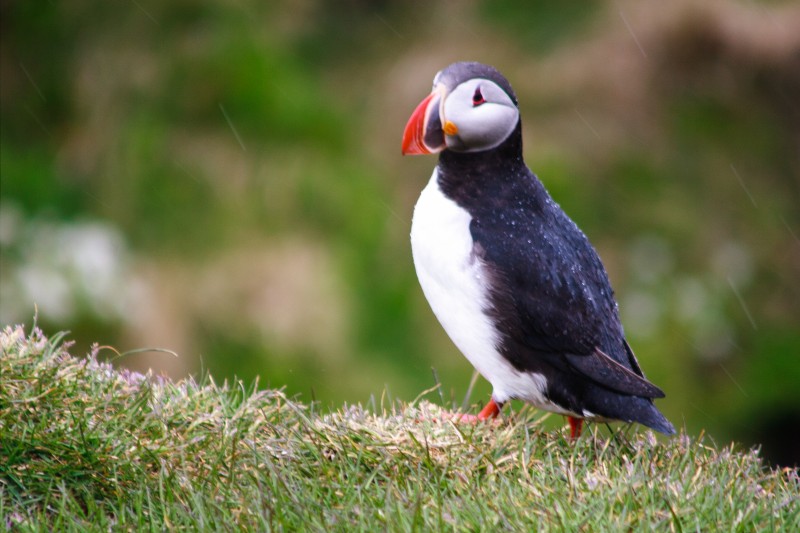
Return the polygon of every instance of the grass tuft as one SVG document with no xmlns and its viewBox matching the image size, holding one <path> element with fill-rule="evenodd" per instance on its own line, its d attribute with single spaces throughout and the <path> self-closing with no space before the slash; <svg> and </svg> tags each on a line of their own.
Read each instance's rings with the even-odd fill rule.
<svg viewBox="0 0 800 533">
<path fill-rule="evenodd" d="M 566 432 L 546 432 L 542 427 L 542 416 L 526 408 L 496 425 L 457 425 L 447 420 L 439 406 L 424 400 L 372 410 L 350 405 L 328 415 L 290 399 L 278 390 L 245 389 L 241 382 L 218 384 L 210 378 L 177 382 L 114 368 L 97 360 L 98 346 L 83 360 L 70 355 L 62 333 L 49 340 L 36 328 L 27 336 L 21 327 L 7 327 L 0 335 L 0 509 L 4 528 L 31 530 L 183 529 L 336 530 L 493 530 L 658 529 L 684 530 L 800 530 L 800 479 L 796 470 L 765 469 L 755 450 L 742 451 L 683 434 L 668 440 L 657 440 L 653 433 L 622 429 L 613 439 L 594 425 L 577 443 L 569 443 Z"/>
</svg>

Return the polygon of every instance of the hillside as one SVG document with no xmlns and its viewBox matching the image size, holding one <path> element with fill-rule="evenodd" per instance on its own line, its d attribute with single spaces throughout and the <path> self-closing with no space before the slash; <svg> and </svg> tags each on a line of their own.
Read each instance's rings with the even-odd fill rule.
<svg viewBox="0 0 800 533">
<path fill-rule="evenodd" d="M 799 480 L 797 470 L 768 470 L 755 451 L 711 443 L 707 438 L 685 435 L 663 440 L 637 428 L 617 427 L 612 437 L 606 428 L 594 426 L 573 445 L 564 432 L 543 431 L 541 413 L 525 408 L 495 425 L 464 426 L 441 420 L 441 407 L 423 399 L 403 405 L 346 406 L 330 414 L 291 400 L 278 390 L 246 389 L 241 382 L 219 385 L 211 379 L 174 381 L 117 369 L 97 358 L 114 350 L 96 347 L 85 360 L 70 356 L 64 334 L 48 339 L 37 328 L 28 336 L 21 327 L 7 327 L 0 336 L 0 512 L 6 528 L 26 530 L 192 529 L 325 530 L 515 530 L 642 529 L 710 531 L 800 530 Z"/>
</svg>

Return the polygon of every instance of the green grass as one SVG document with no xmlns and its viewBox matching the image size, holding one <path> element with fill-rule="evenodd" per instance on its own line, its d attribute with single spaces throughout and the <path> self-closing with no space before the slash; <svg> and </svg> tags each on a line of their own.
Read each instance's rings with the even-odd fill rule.
<svg viewBox="0 0 800 533">
<path fill-rule="evenodd" d="M 658 441 L 652 433 L 621 427 L 613 438 L 606 429 L 593 426 L 575 443 L 568 442 L 565 431 L 544 431 L 541 413 L 525 408 L 495 425 L 464 426 L 441 420 L 441 408 L 425 400 L 383 408 L 346 407 L 329 415 L 289 399 L 279 390 L 245 390 L 241 383 L 220 386 L 212 380 L 175 382 L 115 369 L 97 360 L 97 349 L 84 360 L 69 355 L 61 334 L 48 341 L 41 332 L 7 327 L 0 335 L 0 505 L 1 529 L 26 530 L 225 529 L 341 531 L 536 530 L 644 530 L 707 531 L 800 530 L 800 482 L 797 471 L 766 469 L 755 451 L 738 451 L 735 446 L 716 447 L 705 439 L 685 435 Z"/>
</svg>

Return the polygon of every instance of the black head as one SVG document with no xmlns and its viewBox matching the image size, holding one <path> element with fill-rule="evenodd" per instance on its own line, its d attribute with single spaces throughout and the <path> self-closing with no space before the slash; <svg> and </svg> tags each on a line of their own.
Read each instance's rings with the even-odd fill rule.
<svg viewBox="0 0 800 533">
<path fill-rule="evenodd" d="M 487 80 L 493 82 L 505 91 L 516 107 L 518 102 L 515 94 L 508 80 L 496 69 L 492 66 L 476 62 L 456 62 L 446 67 L 437 73 L 433 81 L 433 87 L 440 83 L 446 87 L 448 92 L 452 92 L 458 85 L 469 80 L 478 78 Z"/>
<path fill-rule="evenodd" d="M 422 101 L 412 114 L 405 129 L 402 148 L 404 154 L 419 154 L 434 153 L 446 150 L 454 152 L 484 152 L 498 147 L 513 135 L 519 135 L 520 118 L 517 99 L 507 79 L 493 67 L 475 62 L 460 62 L 449 65 L 434 77 L 432 93 Z"/>
</svg>

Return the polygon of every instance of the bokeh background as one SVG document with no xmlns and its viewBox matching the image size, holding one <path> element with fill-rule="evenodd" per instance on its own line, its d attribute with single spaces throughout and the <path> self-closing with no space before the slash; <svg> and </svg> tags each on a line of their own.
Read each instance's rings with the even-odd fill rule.
<svg viewBox="0 0 800 533">
<path fill-rule="evenodd" d="M 462 404 L 473 371 L 441 330 L 416 283 L 408 239 L 413 204 L 435 165 L 435 157 L 401 158 L 399 141 L 409 113 L 428 92 L 434 73 L 452 61 L 470 59 L 493 64 L 508 76 L 521 100 L 526 161 L 599 249 L 616 290 L 629 339 L 647 373 L 669 396 L 657 404 L 675 423 L 693 432 L 763 446 L 763 454 L 778 464 L 798 463 L 800 412 L 800 4 L 792 1 L 482 1 L 158 0 L 1 1 L 0 6 L 0 268 L 0 323 L 32 323 L 36 305 L 39 325 L 50 333 L 69 329 L 79 354 L 95 342 L 125 351 L 153 346 L 175 351 L 125 355 L 116 364 L 178 377 L 209 372 L 218 381 L 236 376 L 336 409 L 346 402 L 411 400 L 438 381 L 443 385 L 429 399 Z M 469 401 L 484 401 L 490 388 L 479 381 Z"/>
</svg>

